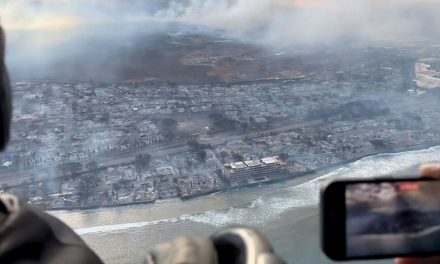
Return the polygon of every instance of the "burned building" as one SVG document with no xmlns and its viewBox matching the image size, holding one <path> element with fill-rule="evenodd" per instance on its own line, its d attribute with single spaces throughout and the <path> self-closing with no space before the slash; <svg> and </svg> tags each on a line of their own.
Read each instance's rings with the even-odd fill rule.
<svg viewBox="0 0 440 264">
<path fill-rule="evenodd" d="M 240 162 L 236 162 L 224 165 L 224 174 L 227 179 L 232 182 L 241 182 L 251 180 L 259 180 L 257 179 L 266 175 L 281 173 L 283 167 L 283 163 L 277 155 L 273 157 L 267 157 L 260 160 L 248 160 Z"/>
</svg>

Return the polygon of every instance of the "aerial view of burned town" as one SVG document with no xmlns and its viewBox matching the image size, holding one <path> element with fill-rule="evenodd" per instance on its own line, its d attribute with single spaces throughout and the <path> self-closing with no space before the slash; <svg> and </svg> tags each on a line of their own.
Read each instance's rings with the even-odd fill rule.
<svg viewBox="0 0 440 264">
<path fill-rule="evenodd" d="M 294 178 L 330 166 L 355 160 L 372 154 L 410 150 L 440 144 L 440 106 L 438 102 L 440 94 L 440 47 L 417 40 L 396 46 L 379 43 L 360 48 L 348 45 L 318 52 L 274 50 L 209 34 L 193 33 L 179 34 L 171 32 L 156 38 L 157 43 L 138 53 L 125 54 L 125 63 L 142 60 L 144 66 L 127 69 L 125 78 L 102 80 L 83 78 L 62 81 L 55 78 L 14 80 L 13 137 L 7 152 L 0 159 L 0 191 L 14 193 L 29 203 L 49 209 L 88 208 L 152 202 L 164 199 L 187 199 L 229 189 L 272 183 Z"/>
<path fill-rule="evenodd" d="M 440 201 L 435 195 L 439 192 L 440 186 L 439 182 L 422 182 L 400 182 L 351 184 L 346 187 L 347 227 L 347 254 L 352 257 L 402 254 L 406 252 L 435 252 L 439 251 L 440 231 L 440 212 L 438 208 Z"/>
</svg>

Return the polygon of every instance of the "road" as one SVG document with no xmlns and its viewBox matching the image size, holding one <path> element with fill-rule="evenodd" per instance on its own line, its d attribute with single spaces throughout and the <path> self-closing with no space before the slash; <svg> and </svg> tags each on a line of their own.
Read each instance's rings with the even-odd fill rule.
<svg viewBox="0 0 440 264">
<path fill-rule="evenodd" d="M 154 146 L 156 147 L 147 146 L 134 149 L 124 152 L 114 153 L 98 156 L 93 158 L 99 165 L 104 167 L 109 166 L 115 166 L 133 161 L 137 153 L 148 153 L 154 158 L 162 157 L 179 153 L 190 151 L 190 147 L 185 142 L 167 146 Z M 319 126 L 325 122 L 322 120 L 312 120 L 314 121 L 303 122 L 286 125 L 257 132 L 253 132 L 237 135 L 231 135 L 227 133 L 223 133 L 212 135 L 208 135 L 198 140 L 202 144 L 209 144 L 213 146 L 221 145 L 233 141 L 256 138 L 268 135 L 272 133 L 279 133 L 307 127 Z M 0 174 L 0 184 L 16 185 L 26 180 L 28 181 L 32 179 L 39 180 L 49 177 L 51 171 L 55 170 L 54 166 L 43 168 L 37 171 L 33 169 L 22 170 L 17 172 L 11 172 Z"/>
</svg>

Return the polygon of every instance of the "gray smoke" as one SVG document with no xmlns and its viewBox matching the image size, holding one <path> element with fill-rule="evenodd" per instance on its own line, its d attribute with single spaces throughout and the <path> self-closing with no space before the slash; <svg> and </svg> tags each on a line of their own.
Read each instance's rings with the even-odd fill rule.
<svg viewBox="0 0 440 264">
<path fill-rule="evenodd" d="M 277 49 L 295 49 L 299 47 L 326 47 L 349 45 L 368 45 L 373 42 L 384 41 L 397 44 L 420 39 L 438 40 L 440 29 L 440 2 L 432 0 L 393 0 L 389 1 L 369 0 L 257 0 L 193 0 L 179 1 L 157 0 L 152 1 L 130 0 L 125 1 L 111 0 L 3 0 L 0 4 L 0 14 L 8 35 L 8 62 L 12 75 L 16 79 L 60 76 L 65 79 L 95 79 L 117 80 L 121 64 L 127 64 L 132 60 L 133 52 L 141 45 L 143 49 L 153 45 L 160 34 L 179 31 L 178 25 L 187 25 L 186 31 L 201 28 L 205 31 L 216 30 L 216 35 L 220 31 L 224 36 L 248 43 L 255 44 Z"/>
<path fill-rule="evenodd" d="M 431 37 L 438 36 L 440 17 L 440 3 L 435 1 L 399 0 L 386 1 L 368 0 L 316 0 L 306 1 L 262 0 L 257 1 L 249 0 L 223 1 L 211 0 L 193 0 L 189 1 L 171 1 L 169 8 L 158 13 L 169 19 L 174 19 L 181 22 L 222 29 L 238 37 L 248 39 L 249 41 L 277 47 L 281 46 L 288 47 L 298 44 L 319 45 L 332 43 L 349 38 L 359 39 L 363 41 L 396 40 L 404 41 L 414 36 Z"/>
</svg>

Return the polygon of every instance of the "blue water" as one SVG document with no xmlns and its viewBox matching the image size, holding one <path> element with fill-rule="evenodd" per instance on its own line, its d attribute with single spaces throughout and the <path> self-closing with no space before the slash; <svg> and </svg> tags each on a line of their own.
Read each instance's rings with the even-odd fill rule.
<svg viewBox="0 0 440 264">
<path fill-rule="evenodd" d="M 263 231 L 280 250 L 280 255 L 289 260 L 293 258 L 291 254 L 295 253 L 295 263 L 309 263 L 322 262 L 326 259 L 320 254 L 314 254 L 318 249 L 319 242 L 318 238 L 319 228 L 316 216 L 306 221 L 295 223 L 298 219 L 310 213 L 310 208 L 317 208 L 319 195 L 319 188 L 322 183 L 331 179 L 348 177 L 363 178 L 391 175 L 399 175 L 419 164 L 424 163 L 440 162 L 440 146 L 422 150 L 388 154 L 383 154 L 367 157 L 311 179 L 307 177 L 271 185 L 219 193 L 186 201 L 174 200 L 153 204 L 79 211 L 66 211 L 52 212 L 57 216 L 71 226 L 108 262 L 118 263 L 125 262 L 130 263 L 139 261 L 139 250 L 147 248 L 154 244 L 174 237 L 178 234 L 185 234 L 208 235 L 215 230 L 230 225 L 246 225 L 255 227 Z M 288 250 L 292 245 L 296 245 L 297 251 Z"/>
</svg>

